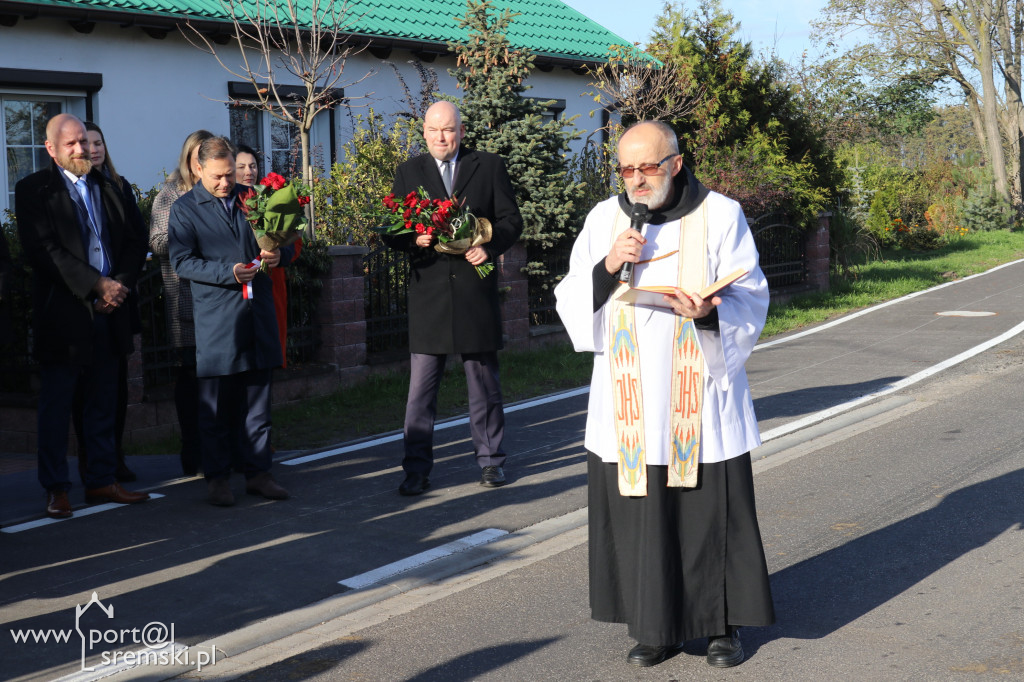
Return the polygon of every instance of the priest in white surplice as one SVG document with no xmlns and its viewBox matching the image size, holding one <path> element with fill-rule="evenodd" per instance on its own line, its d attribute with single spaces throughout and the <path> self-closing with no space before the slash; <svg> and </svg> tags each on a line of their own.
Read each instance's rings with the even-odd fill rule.
<svg viewBox="0 0 1024 682">
<path fill-rule="evenodd" d="M 577 350 L 595 353 L 585 443 L 588 452 L 590 601 L 594 620 L 629 624 L 629 633 L 638 643 L 627 655 L 628 662 L 647 667 L 661 662 L 687 640 L 709 637 L 707 660 L 714 667 L 736 666 L 745 658 L 736 629 L 740 626 L 767 626 L 775 620 L 756 511 L 749 451 L 761 443 L 744 366 L 764 325 L 769 295 L 751 233 L 738 202 L 706 189 L 682 163 L 676 136 L 669 125 L 646 121 L 628 129 L 619 142 L 619 168 L 627 192 L 602 202 L 591 211 L 573 249 L 568 276 L 556 287 L 557 309 Z M 675 286 L 674 295 L 656 298 L 657 305 L 634 305 L 618 298 L 630 287 L 617 281 L 624 262 L 634 262 L 633 286 Z M 747 273 L 706 301 L 693 293 L 739 269 Z M 633 204 L 646 204 L 650 212 L 642 232 L 629 227 Z"/>
</svg>

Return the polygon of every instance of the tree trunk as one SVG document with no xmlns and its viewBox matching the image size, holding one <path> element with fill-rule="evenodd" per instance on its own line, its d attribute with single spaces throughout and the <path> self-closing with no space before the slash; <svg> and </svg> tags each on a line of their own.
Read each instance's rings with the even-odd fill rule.
<svg viewBox="0 0 1024 682">
<path fill-rule="evenodd" d="M 308 188 L 312 189 L 312 173 L 310 151 L 310 130 L 313 120 L 304 113 L 304 116 L 300 123 L 300 132 L 302 175 L 303 182 Z M 312 241 L 314 237 L 314 227 L 313 202 L 311 201 L 305 206 L 307 222 L 304 239 L 307 241 Z"/>
<path fill-rule="evenodd" d="M 990 26 L 979 18 L 978 32 L 979 60 L 979 67 L 982 83 L 982 123 L 985 131 L 996 191 L 1009 202 L 1011 201 L 1006 164 L 998 113 L 998 105 L 999 93 L 995 87 L 993 51 Z"/>
</svg>

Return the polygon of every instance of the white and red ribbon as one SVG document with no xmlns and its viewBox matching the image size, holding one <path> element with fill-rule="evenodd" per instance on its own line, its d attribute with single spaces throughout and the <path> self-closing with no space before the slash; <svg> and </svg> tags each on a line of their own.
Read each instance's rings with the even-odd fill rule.
<svg viewBox="0 0 1024 682">
<path fill-rule="evenodd" d="M 251 300 L 254 296 L 252 281 L 249 281 L 243 285 L 242 293 L 245 300 Z M 245 269 L 259 268 L 262 263 L 261 258 L 257 258 L 245 265 Z"/>
</svg>

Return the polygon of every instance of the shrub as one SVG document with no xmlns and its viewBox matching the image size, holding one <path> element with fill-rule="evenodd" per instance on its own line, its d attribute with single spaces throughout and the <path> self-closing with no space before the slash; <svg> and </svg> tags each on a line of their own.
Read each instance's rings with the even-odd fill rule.
<svg viewBox="0 0 1024 682">
<path fill-rule="evenodd" d="M 831 253 L 830 264 L 833 271 L 840 276 L 849 279 L 855 279 L 857 266 L 880 258 L 879 242 L 875 236 L 851 215 L 841 210 L 835 210 L 830 221 L 830 249 Z"/>
<path fill-rule="evenodd" d="M 354 134 L 343 147 L 343 160 L 333 164 L 326 176 L 315 179 L 313 185 L 314 214 L 318 225 L 318 234 L 329 244 L 371 245 L 375 240 L 373 229 L 383 224 L 390 212 L 385 213 L 381 201 L 391 190 L 396 167 L 417 153 L 417 134 L 414 123 L 407 119 L 400 119 L 387 128 L 383 117 L 370 108 L 367 115 L 359 115 L 354 118 Z"/>
<path fill-rule="evenodd" d="M 999 193 L 995 191 L 994 186 L 980 182 L 971 188 L 961 207 L 960 214 L 962 225 L 972 231 L 980 231 L 1007 228 L 1012 225 L 1013 207 Z"/>
</svg>

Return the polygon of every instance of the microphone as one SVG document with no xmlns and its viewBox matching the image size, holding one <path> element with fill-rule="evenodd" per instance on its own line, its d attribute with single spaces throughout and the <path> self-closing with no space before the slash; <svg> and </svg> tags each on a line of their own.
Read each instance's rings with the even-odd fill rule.
<svg viewBox="0 0 1024 682">
<path fill-rule="evenodd" d="M 633 203 L 630 215 L 631 222 L 630 228 L 642 233 L 644 225 L 645 225 L 649 214 L 647 205 L 640 203 Z M 622 267 L 619 274 L 619 283 L 631 284 L 634 262 L 625 262 Z"/>
</svg>

